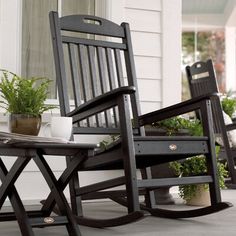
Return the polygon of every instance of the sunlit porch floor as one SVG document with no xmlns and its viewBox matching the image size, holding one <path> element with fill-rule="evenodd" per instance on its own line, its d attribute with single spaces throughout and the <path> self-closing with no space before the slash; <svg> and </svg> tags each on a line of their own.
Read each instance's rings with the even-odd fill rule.
<svg viewBox="0 0 236 236">
<path fill-rule="evenodd" d="M 206 236 L 217 235 L 221 236 L 223 235 L 227 236 L 236 235 L 236 190 L 223 190 L 222 195 L 223 201 L 227 201 L 233 203 L 235 206 L 221 212 L 206 216 L 196 218 L 172 220 L 148 216 L 141 220 L 130 224 L 112 228 L 98 229 L 80 226 L 82 236 L 116 236 L 120 235 L 139 236 L 160 236 L 164 235 L 169 236 L 197 236 L 202 235 Z M 122 215 L 124 212 L 124 208 L 110 202 L 98 202 L 94 203 L 85 203 L 85 209 L 87 215 L 94 217 L 105 217 Z M 43 236 L 41 235 L 50 236 L 54 235 L 57 236 L 66 236 L 68 234 L 64 226 L 57 226 L 59 227 L 37 228 L 34 229 L 35 236 Z M 18 226 L 16 222 L 2 222 L 0 225 L 0 236 L 16 236 L 21 235 Z M 183 207 L 182 203 L 177 197 L 176 199 L 178 207 Z M 32 208 L 30 205 L 29 209 Z M 177 206 L 170 206 L 173 207 L 177 207 Z"/>
</svg>

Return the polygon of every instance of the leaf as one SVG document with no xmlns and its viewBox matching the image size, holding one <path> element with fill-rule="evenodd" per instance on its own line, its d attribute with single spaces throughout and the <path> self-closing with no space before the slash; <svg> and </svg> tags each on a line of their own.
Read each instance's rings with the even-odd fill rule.
<svg viewBox="0 0 236 236">
<path fill-rule="evenodd" d="M 41 77 L 23 78 L 13 73 L 6 70 L 1 70 L 2 74 L 0 84 L 1 99 L 3 100 L 0 102 L 6 106 L 2 106 L 6 111 L 10 113 L 21 114 L 27 114 L 37 116 L 48 110 L 56 108 L 58 106 L 49 105 L 45 105 L 45 101 L 47 98 L 49 84 L 53 81 L 47 78 Z"/>
</svg>

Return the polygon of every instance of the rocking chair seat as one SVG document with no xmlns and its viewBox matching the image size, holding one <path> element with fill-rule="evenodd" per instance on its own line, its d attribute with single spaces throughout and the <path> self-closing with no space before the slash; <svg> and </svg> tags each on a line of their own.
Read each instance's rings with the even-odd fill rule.
<svg viewBox="0 0 236 236">
<path fill-rule="evenodd" d="M 184 136 L 158 136 L 146 136 L 142 137 L 134 137 L 135 154 L 137 155 L 136 164 L 137 169 L 141 169 L 150 166 L 165 163 L 167 159 L 171 161 L 179 160 L 199 154 L 208 152 L 207 142 L 208 138 L 203 136 L 202 137 Z M 81 167 L 81 171 L 94 170 L 102 170 L 123 169 L 122 146 L 122 141 L 120 137 L 119 139 L 106 146 L 106 149 L 100 149 L 96 150 L 95 155 L 87 160 Z M 148 158 L 150 155 L 155 156 L 152 159 Z"/>
</svg>

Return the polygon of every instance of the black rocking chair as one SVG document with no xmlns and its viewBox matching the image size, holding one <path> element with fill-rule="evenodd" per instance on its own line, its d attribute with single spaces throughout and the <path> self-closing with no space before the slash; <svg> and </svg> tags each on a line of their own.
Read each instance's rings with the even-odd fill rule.
<svg viewBox="0 0 236 236">
<path fill-rule="evenodd" d="M 213 115 L 214 131 L 216 135 L 220 135 L 223 141 L 224 147 L 221 151 L 220 156 L 225 158 L 227 160 L 228 168 L 230 175 L 230 181 L 226 183 L 227 187 L 232 188 L 236 188 L 236 171 L 235 167 L 236 149 L 230 147 L 229 138 L 228 140 L 227 132 L 233 129 L 236 129 L 236 125 L 234 124 L 225 125 L 220 99 L 218 93 L 219 95 L 218 87 L 215 74 L 213 65 L 212 60 L 209 60 L 205 62 L 199 62 L 201 61 L 195 63 L 191 66 L 186 66 L 186 72 L 190 89 L 190 92 L 193 99 L 199 96 L 211 94 L 216 94 L 213 96 L 211 96 L 212 109 Z"/>
<path fill-rule="evenodd" d="M 230 206 L 230 204 L 222 202 L 217 177 L 216 162 L 210 99 L 202 97 L 181 103 L 143 115 L 140 114 L 139 99 L 130 32 L 128 23 L 123 23 L 119 25 L 105 19 L 88 15 L 72 15 L 59 18 L 57 12 L 50 12 L 50 21 L 59 98 L 61 115 L 73 117 L 74 129 L 74 135 L 80 134 L 95 135 L 102 134 L 119 136 L 118 140 L 107 146 L 105 150 L 98 150 L 96 154 L 83 162 L 78 171 L 89 171 L 124 170 L 124 176 L 81 187 L 77 175 L 70 180 L 70 187 L 72 210 L 77 216 L 77 220 L 79 224 L 97 227 L 115 226 L 131 222 L 144 216 L 143 211 L 148 212 L 154 216 L 173 218 L 195 217 L 219 211 Z M 210 189 L 211 205 L 200 209 L 184 210 L 170 210 L 156 208 L 153 192 L 156 187 L 173 186 L 199 183 L 208 183 Z M 160 137 L 144 135 L 144 125 L 189 112 L 199 110 L 201 114 L 204 131 L 204 137 Z M 190 177 L 153 179 L 150 170 L 151 166 L 191 157 L 198 154 L 203 154 L 207 157 L 208 173 L 203 175 Z M 98 199 L 100 198 L 109 198 L 118 203 L 127 207 L 128 213 L 124 216 L 101 220 L 84 217 L 80 203 L 84 199 Z M 145 203 L 141 204 L 138 199 L 142 193 L 145 197 Z M 114 190 L 109 188 L 125 185 L 124 190 Z M 137 170 L 142 170 L 142 179 L 137 178 Z M 74 108 L 70 109 L 70 99 L 74 100 Z M 132 112 L 132 121 L 130 113 L 130 107 Z M 47 199 L 45 205 L 51 202 Z"/>
</svg>

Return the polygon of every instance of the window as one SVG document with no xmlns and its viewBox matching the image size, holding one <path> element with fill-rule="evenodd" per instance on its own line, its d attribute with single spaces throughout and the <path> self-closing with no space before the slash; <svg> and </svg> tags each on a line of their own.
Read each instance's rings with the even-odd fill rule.
<svg viewBox="0 0 236 236">
<path fill-rule="evenodd" d="M 48 98 L 52 99 L 56 99 L 56 92 L 55 71 L 52 48 L 50 31 L 49 24 L 49 17 L 48 15 L 51 10 L 58 11 L 61 15 L 76 14 L 95 14 L 95 0 L 44 0 L 38 1 L 26 0 L 22 0 L 22 24 L 21 67 L 21 75 L 27 77 L 38 76 L 51 78 L 53 81 L 51 85 Z"/>
</svg>

